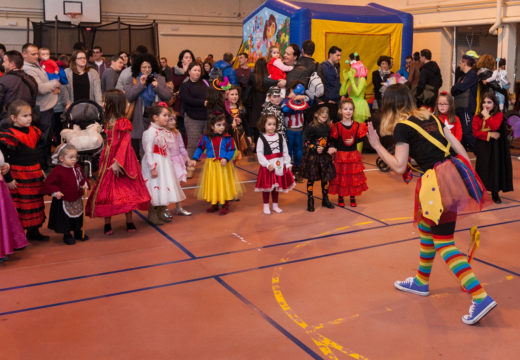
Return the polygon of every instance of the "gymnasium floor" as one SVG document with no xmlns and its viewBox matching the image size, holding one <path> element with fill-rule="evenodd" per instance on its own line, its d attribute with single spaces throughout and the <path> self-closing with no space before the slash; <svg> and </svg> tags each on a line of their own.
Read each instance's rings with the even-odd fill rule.
<svg viewBox="0 0 520 360">
<path fill-rule="evenodd" d="M 520 352 L 520 305 L 520 267 L 518 259 L 520 252 L 520 196 L 518 191 L 504 194 L 502 204 L 489 206 L 483 213 L 459 216 L 455 241 L 462 252 L 467 251 L 470 227 L 479 224 L 482 244 L 472 264 L 477 276 L 499 305 L 476 326 L 465 326 L 459 318 L 469 310 L 470 296 L 461 291 L 456 280 L 438 255 L 432 273 L 429 298 L 396 291 L 392 282 L 414 275 L 418 262 L 417 230 L 411 224 L 413 184 L 405 185 L 398 176 L 380 173 L 374 165 L 376 156 L 368 153 L 364 157 L 369 190 L 358 199 L 358 208 L 323 209 L 319 200 L 314 214 L 306 212 L 305 184 L 298 184 L 297 189 L 279 198 L 283 214 L 263 215 L 260 194 L 253 192 L 257 164 L 243 160 L 239 166 L 246 192 L 241 201 L 232 203 L 230 213 L 224 217 L 204 212 L 207 204 L 195 199 L 196 178 L 187 183 L 185 207 L 195 214 L 190 217 L 175 217 L 173 223 L 157 227 L 146 224 L 144 212 L 135 214 L 136 233 L 126 234 L 123 215 L 113 219 L 114 235 L 108 238 L 102 234 L 103 219 L 87 220 L 86 230 L 91 240 L 71 246 L 63 245 L 60 236 L 53 234 L 50 242 L 33 244 L 0 265 L 0 359 L 407 359 L 515 359 Z M 513 159 L 515 188 L 520 189 L 520 160 Z"/>
</svg>

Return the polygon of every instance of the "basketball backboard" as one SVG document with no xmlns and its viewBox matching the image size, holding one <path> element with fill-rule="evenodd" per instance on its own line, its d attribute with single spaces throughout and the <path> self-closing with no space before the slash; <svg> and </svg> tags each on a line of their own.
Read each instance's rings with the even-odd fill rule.
<svg viewBox="0 0 520 360">
<path fill-rule="evenodd" d="M 74 22 L 91 23 L 101 23 L 101 0 L 44 0 L 44 21 L 54 21 L 56 16 L 59 21 L 71 22 L 71 18 L 70 13 L 74 14 L 75 20 Z"/>
</svg>

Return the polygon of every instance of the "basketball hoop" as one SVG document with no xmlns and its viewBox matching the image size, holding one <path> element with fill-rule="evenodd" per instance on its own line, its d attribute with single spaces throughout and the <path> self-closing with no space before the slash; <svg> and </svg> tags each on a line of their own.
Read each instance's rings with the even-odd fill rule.
<svg viewBox="0 0 520 360">
<path fill-rule="evenodd" d="M 82 13 L 80 12 L 69 12 L 64 14 L 69 18 L 72 25 L 79 25 L 81 21 L 81 17 Z"/>
</svg>

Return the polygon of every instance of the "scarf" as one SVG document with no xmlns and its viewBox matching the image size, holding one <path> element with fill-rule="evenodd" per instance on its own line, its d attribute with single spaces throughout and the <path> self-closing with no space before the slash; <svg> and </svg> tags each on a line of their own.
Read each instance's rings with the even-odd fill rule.
<svg viewBox="0 0 520 360">
<path fill-rule="evenodd" d="M 156 94 L 151 83 L 150 85 L 146 85 L 145 91 L 141 92 L 141 97 L 143 101 L 144 108 L 151 106 L 154 102 L 156 97 Z M 140 72 L 137 78 L 139 79 L 143 74 L 141 73 Z M 157 78 L 157 76 L 154 72 L 154 77 Z"/>
<path fill-rule="evenodd" d="M 390 69 L 386 70 L 382 70 L 382 69 L 380 66 L 378 70 L 382 80 L 385 81 L 386 81 L 387 78 L 391 73 Z"/>
</svg>

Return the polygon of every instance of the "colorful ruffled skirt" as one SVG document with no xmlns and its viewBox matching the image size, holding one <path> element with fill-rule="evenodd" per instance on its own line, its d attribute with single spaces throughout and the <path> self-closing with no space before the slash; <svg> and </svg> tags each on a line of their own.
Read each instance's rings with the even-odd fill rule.
<svg viewBox="0 0 520 360">
<path fill-rule="evenodd" d="M 204 200 L 214 205 L 217 204 L 223 204 L 227 201 L 232 200 L 243 193 L 242 186 L 232 161 L 228 161 L 226 165 L 223 167 L 218 159 L 208 158 L 205 162 L 201 178 L 200 186 L 197 195 L 198 199 Z"/>
<path fill-rule="evenodd" d="M 335 154 L 334 161 L 336 172 L 336 176 L 330 183 L 329 194 L 343 196 L 357 196 L 368 189 L 366 182 L 366 177 L 364 173 L 365 168 L 361 160 L 362 158 L 360 153 L 356 150 L 354 151 L 339 151 Z"/>
<path fill-rule="evenodd" d="M 438 191 L 442 205 L 442 211 L 439 209 L 438 220 L 439 224 L 443 223 L 443 218 L 440 216 L 444 213 L 479 212 L 490 200 L 485 188 L 480 178 L 473 169 L 471 165 L 464 157 L 458 155 L 437 163 L 434 168 L 438 190 L 433 186 L 426 191 Z M 431 217 L 426 208 L 429 204 L 421 204 L 420 191 L 427 179 L 423 179 L 427 173 L 417 181 L 415 193 L 414 214 L 414 223 L 417 224 L 420 220 L 422 216 L 429 218 Z"/>
</svg>

